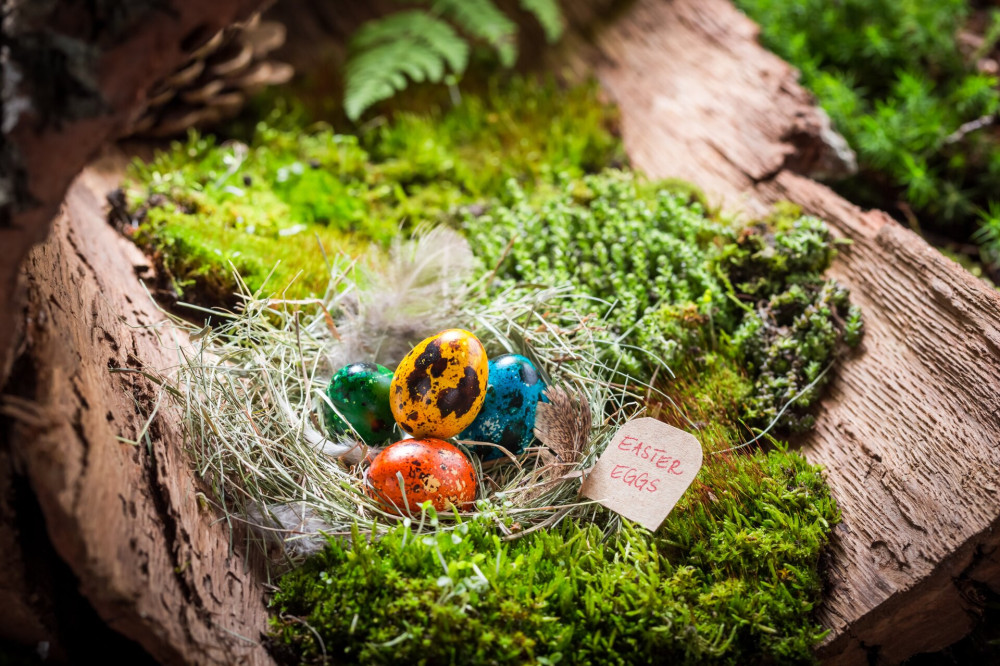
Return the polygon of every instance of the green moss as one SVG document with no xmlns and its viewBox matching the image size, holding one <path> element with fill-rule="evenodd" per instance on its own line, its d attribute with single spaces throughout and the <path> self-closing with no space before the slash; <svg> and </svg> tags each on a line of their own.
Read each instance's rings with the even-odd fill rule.
<svg viewBox="0 0 1000 666">
<path fill-rule="evenodd" d="M 664 395 L 651 395 L 649 402 L 650 415 L 674 426 L 695 433 L 705 451 L 723 451 L 738 447 L 754 434 L 744 422 L 745 404 L 754 391 L 754 383 L 731 355 L 716 353 L 706 354 L 700 366 L 688 365 L 678 370 L 674 378 L 659 383 Z"/>
<path fill-rule="evenodd" d="M 272 637 L 276 650 L 292 663 L 320 663 L 324 653 L 334 661 L 381 663 L 660 663 L 756 664 L 813 662 L 812 648 L 825 634 L 812 614 L 821 597 L 819 557 L 839 514 L 819 469 L 780 445 L 769 452 L 730 451 L 746 438 L 740 423 L 741 403 L 754 387 L 732 358 L 711 352 L 700 366 L 666 384 L 670 399 L 651 403 L 651 414 L 696 433 L 706 452 L 703 468 L 665 523 L 655 534 L 631 527 L 606 538 L 601 529 L 609 514 L 602 511 L 590 527 L 568 520 L 554 530 L 532 533 L 515 542 L 501 542 L 488 518 L 459 527 L 458 532 L 416 537 L 403 525 L 375 544 L 355 535 L 350 541 L 331 540 L 328 549 L 282 579 L 273 602 Z M 512 518 L 498 515 L 510 527 Z"/>
<path fill-rule="evenodd" d="M 697 199 L 662 184 L 644 182 L 630 173 L 611 171 L 577 180 L 563 179 L 558 185 L 528 193 L 512 184 L 501 203 L 477 215 L 468 214 L 463 225 L 485 269 L 495 268 L 498 283 L 572 284 L 582 293 L 604 300 L 580 299 L 577 308 L 602 317 L 608 364 L 635 378 L 647 379 L 664 364 L 683 374 L 704 365 L 713 353 L 740 362 L 754 386 L 744 403 L 744 421 L 762 429 L 778 418 L 783 429 L 804 430 L 812 423 L 807 409 L 817 401 L 824 374 L 839 347 L 857 342 L 861 325 L 860 312 L 849 304 L 847 290 L 823 276 L 836 251 L 826 224 L 786 206 L 769 219 L 743 228 L 707 212 Z"/>
<path fill-rule="evenodd" d="M 822 381 L 833 362 L 838 347 L 858 345 L 862 329 L 861 309 L 850 304 L 848 291 L 834 281 L 823 277 L 835 254 L 833 241 L 825 224 L 816 218 L 801 215 L 797 207 L 782 207 L 767 221 L 745 228 L 725 250 L 720 263 L 737 298 L 753 305 L 731 337 L 731 344 L 742 364 L 754 378 L 755 386 L 744 402 L 745 419 L 749 423 L 761 426 L 775 422 L 784 429 L 800 432 L 812 427 L 814 417 L 805 411 L 818 400 Z"/>
<path fill-rule="evenodd" d="M 355 534 L 350 544 L 335 540 L 304 567 L 284 577 L 272 605 L 277 614 L 271 624 L 277 642 L 292 649 L 304 663 L 320 663 L 323 651 L 332 659 L 370 663 L 660 663 L 676 659 L 688 663 L 791 663 L 812 661 L 811 648 L 824 634 L 810 614 L 820 597 L 817 558 L 838 515 L 819 472 L 798 455 L 778 450 L 768 454 L 711 458 L 690 491 L 656 534 L 632 528 L 606 539 L 597 526 L 582 527 L 572 522 L 506 544 L 486 522 L 465 523 L 457 532 L 418 537 L 402 526 L 373 544 Z"/>
<path fill-rule="evenodd" d="M 1000 105 L 996 76 L 978 71 L 978 61 L 985 56 L 996 57 L 996 44 L 1000 31 L 1000 12 L 966 0 L 844 0 L 833 4 L 824 0 L 737 0 L 736 4 L 761 25 L 761 41 L 801 70 L 804 84 L 810 88 L 858 154 L 861 171 L 857 176 L 838 185 L 842 192 L 866 205 L 919 216 L 922 227 L 945 231 L 962 243 L 970 239 L 977 228 L 988 228 L 977 218 L 995 204 L 1000 174 L 1000 143 L 994 130 L 961 131 L 963 124 L 996 115 Z M 987 234 L 974 237 L 983 245 L 983 258 L 995 272 L 1000 264 L 1000 240 Z M 984 35 L 982 47 L 961 49 L 959 36 L 968 32 Z M 910 208 L 897 206 L 901 200 Z"/>
<path fill-rule="evenodd" d="M 291 284 L 289 296 L 321 295 L 327 281 L 323 251 L 358 254 L 370 245 L 381 247 L 401 229 L 444 220 L 459 207 L 489 200 L 504 182 L 513 178 L 529 190 L 562 174 L 573 178 L 622 159 L 614 111 L 599 101 L 595 85 L 563 89 L 551 83 L 517 79 L 492 83 L 482 95 L 467 95 L 459 106 L 422 115 L 401 113 L 354 136 L 341 135 L 322 125 L 305 126 L 301 114 L 281 105 L 254 128 L 247 142 L 217 143 L 216 139 L 194 135 L 157 154 L 150 163 L 135 162 L 129 171 L 128 198 L 131 215 L 139 222 L 134 238 L 157 259 L 185 298 L 207 304 L 228 303 L 236 289 L 230 261 L 253 291 L 261 287 L 274 269 L 268 288 L 277 291 Z"/>
</svg>

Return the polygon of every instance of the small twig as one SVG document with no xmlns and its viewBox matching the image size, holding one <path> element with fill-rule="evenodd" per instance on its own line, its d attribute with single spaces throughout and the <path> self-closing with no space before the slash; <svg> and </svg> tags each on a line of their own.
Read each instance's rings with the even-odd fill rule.
<svg viewBox="0 0 1000 666">
<path fill-rule="evenodd" d="M 519 236 L 514 235 L 507 244 L 501 256 L 483 285 L 483 291 L 485 292 L 493 282 L 501 266 L 511 251 Z"/>
<path fill-rule="evenodd" d="M 961 140 L 969 134 L 989 126 L 995 123 L 997 118 L 996 114 L 988 114 L 974 120 L 964 123 L 954 132 L 944 139 L 944 143 L 947 145 L 953 144 Z"/>
</svg>

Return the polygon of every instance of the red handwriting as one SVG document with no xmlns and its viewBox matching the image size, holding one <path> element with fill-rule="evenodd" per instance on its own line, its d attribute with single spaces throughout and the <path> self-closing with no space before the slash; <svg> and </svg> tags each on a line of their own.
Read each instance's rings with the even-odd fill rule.
<svg viewBox="0 0 1000 666">
<path fill-rule="evenodd" d="M 626 436 L 618 443 L 618 449 L 623 451 L 630 452 L 636 457 L 654 464 L 659 469 L 665 469 L 668 473 L 676 475 L 682 475 L 684 471 L 680 469 L 681 462 L 680 460 L 667 455 L 665 450 L 661 449 L 645 444 L 637 438 L 630 436 Z"/>
<path fill-rule="evenodd" d="M 621 480 L 624 484 L 635 488 L 640 491 L 645 490 L 649 492 L 656 492 L 660 479 L 651 479 L 648 474 L 626 465 L 618 465 L 615 466 L 611 473 L 611 478 Z"/>
</svg>

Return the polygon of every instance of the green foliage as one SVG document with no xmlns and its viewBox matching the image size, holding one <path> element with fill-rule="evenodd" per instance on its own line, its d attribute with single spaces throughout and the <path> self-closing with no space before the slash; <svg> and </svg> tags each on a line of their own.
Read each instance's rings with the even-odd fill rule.
<svg viewBox="0 0 1000 666">
<path fill-rule="evenodd" d="M 819 471 L 797 454 L 776 450 L 766 454 L 713 458 L 656 535 L 630 527 L 607 539 L 597 526 L 583 527 L 570 520 L 553 530 L 536 532 L 514 542 L 503 542 L 487 522 L 464 523 L 454 531 L 417 537 L 404 525 L 373 544 L 355 533 L 349 544 L 332 538 L 327 549 L 302 568 L 284 577 L 274 601 L 273 636 L 303 663 L 320 663 L 324 653 L 335 661 L 367 663 L 662 663 L 669 661 L 736 664 L 812 662 L 811 648 L 824 634 L 811 615 L 821 590 L 816 561 L 839 515 Z"/>
<path fill-rule="evenodd" d="M 472 37 L 483 41 L 495 51 L 502 67 L 513 67 L 517 57 L 517 47 L 516 43 L 517 25 L 495 6 L 492 0 L 431 0 L 431 10 L 450 18 Z"/>
<path fill-rule="evenodd" d="M 497 268 L 497 281 L 507 283 L 571 284 L 598 300 L 580 300 L 578 309 L 602 317 L 609 364 L 634 377 L 647 378 L 663 363 L 678 371 L 706 364 L 714 352 L 742 361 L 754 386 L 743 415 L 749 425 L 765 427 L 781 415 L 779 426 L 799 431 L 812 425 L 807 410 L 818 398 L 823 375 L 842 342 L 856 343 L 860 330 L 860 313 L 849 306 L 847 290 L 822 277 L 834 255 L 832 238 L 823 222 L 787 209 L 766 222 L 740 229 L 706 213 L 702 204 L 663 186 L 641 182 L 628 173 L 614 171 L 570 181 L 529 194 L 512 185 L 502 203 L 478 215 L 466 215 L 465 229 L 485 269 Z"/>
<path fill-rule="evenodd" d="M 724 250 L 721 265 L 739 299 L 754 303 L 754 308 L 734 332 L 732 341 L 741 362 L 754 378 L 756 387 L 743 404 L 747 423 L 766 424 L 776 420 L 780 426 L 792 431 L 803 431 L 812 427 L 814 417 L 804 411 L 820 397 L 821 381 L 842 344 L 852 347 L 859 343 L 862 326 L 860 309 L 850 304 L 848 291 L 834 281 L 822 277 L 834 257 L 833 243 L 826 224 L 815 218 L 801 216 L 795 207 L 785 207 L 767 221 L 747 228 Z"/>
<path fill-rule="evenodd" d="M 868 205 L 897 210 L 897 196 L 919 216 L 924 227 L 946 230 L 963 242 L 975 229 L 981 209 L 988 209 L 1000 183 L 1000 144 L 994 131 L 962 127 L 981 118 L 992 119 L 1000 108 L 997 77 L 977 72 L 976 64 L 1000 34 L 999 13 L 994 12 L 986 29 L 984 45 L 973 54 L 962 54 L 956 38 L 973 12 L 968 0 L 844 0 L 835 4 L 821 0 L 737 0 L 737 4 L 762 26 L 762 39 L 766 45 L 801 69 L 804 83 L 813 90 L 840 130 L 858 153 L 861 173 L 840 185 L 844 193 Z M 984 260 L 996 266 L 1000 244 L 987 234 L 977 237 L 984 247 Z"/>
<path fill-rule="evenodd" d="M 346 65 L 345 112 L 350 119 L 356 120 L 364 110 L 376 102 L 389 98 L 397 91 L 405 89 L 408 78 L 416 82 L 441 83 L 448 68 L 457 73 L 463 72 L 468 62 L 469 52 L 468 43 L 446 22 L 419 9 L 395 14 L 363 25 L 351 41 L 352 56 Z"/>
<path fill-rule="evenodd" d="M 321 246 L 357 253 L 371 241 L 385 242 L 395 232 L 395 224 L 369 215 L 373 203 L 363 185 L 365 154 L 353 137 L 336 136 L 327 131 L 295 136 L 262 127 L 253 146 L 236 143 L 218 145 L 213 138 L 191 135 L 185 143 L 175 143 L 169 151 L 158 153 L 150 163 L 134 162 L 130 169 L 132 213 L 140 222 L 133 239 L 157 258 L 165 272 L 174 278 L 176 290 L 182 294 L 191 287 L 204 303 L 229 303 L 235 290 L 230 261 L 254 289 L 260 286 L 276 263 L 275 283 L 279 288 L 290 284 L 302 267 L 322 264 Z M 325 271 L 317 270 L 303 276 L 293 293 L 320 292 L 325 288 Z"/>
<path fill-rule="evenodd" d="M 446 79 L 447 74 L 457 77 L 463 74 L 469 62 L 470 45 L 445 19 L 450 21 L 468 36 L 485 44 L 495 52 L 501 65 L 506 68 L 513 67 L 517 58 L 517 25 L 490 0 L 423 0 L 430 7 L 400 12 L 365 23 L 351 40 L 349 58 L 345 66 L 344 110 L 349 119 L 356 120 L 371 106 L 406 88 L 408 81 L 438 83 Z M 563 27 L 561 12 L 556 0 L 521 0 L 521 7 L 534 16 L 542 26 L 549 41 L 554 43 L 561 35 Z"/>
<path fill-rule="evenodd" d="M 548 42 L 553 43 L 559 40 L 562 34 L 564 27 L 562 13 L 556 0 L 520 0 L 519 4 L 523 10 L 532 14 L 542 27 Z"/>
<path fill-rule="evenodd" d="M 373 243 L 378 248 L 402 228 L 446 220 L 452 210 L 493 197 L 507 179 L 516 179 L 529 191 L 563 173 L 574 178 L 623 158 L 614 111 L 599 101 L 594 84 L 566 89 L 530 78 L 491 83 L 482 95 L 466 95 L 459 106 L 422 115 L 400 113 L 391 121 L 353 136 L 339 135 L 323 125 L 306 126 L 299 115 L 279 106 L 253 130 L 246 143 L 217 143 L 213 138 L 194 135 L 157 154 L 150 163 L 135 162 L 129 170 L 128 196 L 130 213 L 140 221 L 134 240 L 156 257 L 185 299 L 213 305 L 229 302 L 236 289 L 229 261 L 255 291 L 281 260 L 268 286 L 281 290 L 302 272 L 287 293 L 294 297 L 322 294 L 328 278 L 320 242 L 329 254 L 340 250 L 355 255 Z"/>
</svg>

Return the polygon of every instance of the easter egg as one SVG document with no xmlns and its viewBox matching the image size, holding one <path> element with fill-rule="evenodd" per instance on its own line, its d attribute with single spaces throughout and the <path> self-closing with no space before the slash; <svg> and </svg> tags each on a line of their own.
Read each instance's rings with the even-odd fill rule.
<svg viewBox="0 0 1000 666">
<path fill-rule="evenodd" d="M 440 439 L 408 439 L 397 442 L 383 449 L 372 461 L 368 474 L 370 492 L 389 510 L 404 514 L 417 512 L 421 503 L 429 500 L 437 511 L 449 510 L 453 506 L 463 509 L 476 499 L 476 481 L 473 466 L 458 448 Z M 403 481 L 402 490 L 397 474 L 401 475 Z"/>
<path fill-rule="evenodd" d="M 473 334 L 460 329 L 449 329 L 420 342 L 399 363 L 392 380 L 390 401 L 392 413 L 401 428 L 415 437 L 450 438 L 469 426 L 478 414 L 485 396 L 489 364 L 483 346 Z"/>
<path fill-rule="evenodd" d="M 390 390 L 393 373 L 385 367 L 372 363 L 359 362 L 347 365 L 334 374 L 326 390 L 326 395 L 339 412 L 340 416 L 324 403 L 324 420 L 330 432 L 336 434 L 350 432 L 351 426 L 365 443 L 371 445 L 378 444 L 393 437 L 394 421 L 390 406 Z"/>
<path fill-rule="evenodd" d="M 460 439 L 493 443 L 502 446 L 515 455 L 521 453 L 532 440 L 537 405 L 546 387 L 532 362 L 524 356 L 513 354 L 506 354 L 490 360 L 488 364 L 488 384 L 483 406 L 473 423 L 460 435 Z M 477 446 L 475 450 L 485 460 L 497 458 L 505 455 L 495 447 Z"/>
</svg>

